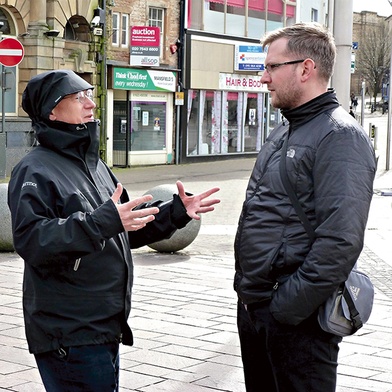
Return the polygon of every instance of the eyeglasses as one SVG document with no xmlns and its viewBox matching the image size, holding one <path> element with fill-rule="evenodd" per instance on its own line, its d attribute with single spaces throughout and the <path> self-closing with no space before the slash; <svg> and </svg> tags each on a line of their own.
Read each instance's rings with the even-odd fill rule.
<svg viewBox="0 0 392 392">
<path fill-rule="evenodd" d="M 67 96 L 63 99 L 72 98 L 76 99 L 80 102 L 78 103 L 84 104 L 87 98 L 88 99 L 93 100 L 93 91 L 91 90 L 87 90 L 83 91 L 79 91 L 76 96 L 76 98 L 74 95 L 70 96 Z"/>
<path fill-rule="evenodd" d="M 307 59 L 303 59 L 299 60 L 296 60 L 279 63 L 272 64 L 268 64 L 264 66 L 265 70 L 270 74 L 277 68 L 286 65 L 295 64 L 300 63 L 305 61 Z"/>
</svg>

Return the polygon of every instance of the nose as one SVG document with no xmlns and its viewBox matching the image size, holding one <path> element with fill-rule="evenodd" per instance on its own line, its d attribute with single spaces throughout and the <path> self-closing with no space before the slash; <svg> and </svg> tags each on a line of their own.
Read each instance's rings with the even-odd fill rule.
<svg viewBox="0 0 392 392">
<path fill-rule="evenodd" d="M 90 108 L 95 108 L 96 106 L 96 105 L 92 98 L 86 97 L 84 104 L 85 107 Z"/>
<path fill-rule="evenodd" d="M 263 84 L 268 83 L 271 81 L 271 78 L 268 72 L 265 70 L 263 73 L 262 78 L 261 76 L 261 81 Z"/>
</svg>

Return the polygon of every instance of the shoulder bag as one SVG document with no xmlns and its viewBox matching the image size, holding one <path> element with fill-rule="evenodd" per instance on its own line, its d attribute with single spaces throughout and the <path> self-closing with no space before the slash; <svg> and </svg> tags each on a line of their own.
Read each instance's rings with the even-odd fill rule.
<svg viewBox="0 0 392 392">
<path fill-rule="evenodd" d="M 374 287 L 369 277 L 365 274 L 359 271 L 354 267 L 350 273 L 346 281 L 341 284 L 318 310 L 318 321 L 321 328 L 325 331 L 342 337 L 352 335 L 362 327 L 368 320 L 372 311 L 374 296 Z M 283 184 L 295 210 L 299 217 L 310 239 L 311 244 L 315 239 L 315 232 L 310 222 L 301 206 L 287 175 L 286 162 L 288 139 L 288 134 L 287 132 L 282 148 L 280 163 L 280 174 Z"/>
</svg>

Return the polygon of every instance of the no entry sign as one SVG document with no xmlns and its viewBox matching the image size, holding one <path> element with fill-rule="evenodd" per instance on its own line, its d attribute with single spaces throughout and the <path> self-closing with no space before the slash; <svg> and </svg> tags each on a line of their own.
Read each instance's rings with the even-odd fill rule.
<svg viewBox="0 0 392 392">
<path fill-rule="evenodd" d="M 18 65 L 22 60 L 24 56 L 24 48 L 22 44 L 16 39 L 11 37 L 7 37 L 0 41 L 0 64 L 8 67 L 12 67 Z"/>
</svg>

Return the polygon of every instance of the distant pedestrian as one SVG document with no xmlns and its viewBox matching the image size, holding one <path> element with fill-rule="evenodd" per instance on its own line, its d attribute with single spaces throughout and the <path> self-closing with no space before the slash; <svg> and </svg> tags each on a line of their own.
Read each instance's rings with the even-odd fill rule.
<svg viewBox="0 0 392 392">
<path fill-rule="evenodd" d="M 234 287 L 238 295 L 237 323 L 247 392 L 335 392 L 336 386 L 339 344 L 343 338 L 323 331 L 318 322 L 318 309 L 349 275 L 362 250 L 367 219 L 373 192 L 372 188 L 376 170 L 376 161 L 373 148 L 366 133 L 339 103 L 334 90 L 328 88 L 336 57 L 336 47 L 332 34 L 319 24 L 300 23 L 271 32 L 262 43 L 269 48 L 265 60 L 265 71 L 261 79 L 270 91 L 272 106 L 280 109 L 284 119 L 270 134 L 260 151 L 250 178 L 235 240 L 235 273 Z M 304 211 L 315 230 L 315 240 L 311 243 L 306 231 L 292 204 L 282 178 L 283 169 Z"/>
<path fill-rule="evenodd" d="M 353 109 L 351 105 L 350 107 L 349 114 L 353 117 L 355 118 L 355 112 L 354 114 Z"/>
<path fill-rule="evenodd" d="M 355 105 L 354 104 L 355 94 L 353 92 L 350 94 L 351 106 Z"/>
<path fill-rule="evenodd" d="M 350 96 L 351 102 L 351 106 L 354 110 L 355 112 L 356 110 L 356 108 L 358 104 L 358 100 L 354 93 L 352 92 Z"/>
<path fill-rule="evenodd" d="M 26 333 L 29 350 L 35 357 L 46 391 L 52 392 L 119 391 L 119 344 L 133 345 L 133 335 L 128 323 L 131 306 L 131 293 L 133 281 L 133 264 L 130 250 L 169 237 L 193 219 L 200 219 L 198 214 L 212 211 L 219 200 L 209 197 L 220 189 L 216 187 L 196 195 L 187 194 L 181 181 L 177 182 L 178 193 L 168 202 L 151 202 L 152 195 L 130 198 L 107 165 L 99 157 L 99 128 L 94 116 L 93 86 L 71 71 L 57 70 L 37 75 L 30 80 L 23 94 L 22 105 L 30 117 L 39 143 L 13 170 L 9 186 L 8 203 L 11 211 L 14 248 L 24 260 L 23 307 Z"/>
<path fill-rule="evenodd" d="M 353 106 L 355 112 L 358 105 L 358 101 L 357 97 L 354 97 L 352 106 Z"/>
</svg>

